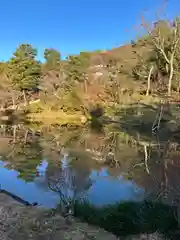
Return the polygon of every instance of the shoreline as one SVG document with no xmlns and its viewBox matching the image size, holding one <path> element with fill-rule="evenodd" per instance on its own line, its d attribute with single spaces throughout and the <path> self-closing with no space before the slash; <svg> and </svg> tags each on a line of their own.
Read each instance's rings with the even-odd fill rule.
<svg viewBox="0 0 180 240">
<path fill-rule="evenodd" d="M 1 240 L 19 240 L 30 239 L 37 240 L 41 239 L 46 240 L 52 239 L 54 240 L 58 239 L 63 240 L 67 239 L 76 240 L 88 240 L 92 239 L 107 240 L 117 240 L 117 238 L 112 234 L 100 228 L 89 225 L 78 220 L 74 219 L 72 223 L 68 224 L 65 218 L 64 218 L 59 214 L 49 210 L 42 209 L 35 207 L 31 207 L 24 206 L 3 193 L 0 193 L 0 202 L 1 206 L 0 217 L 0 226 L 1 224 L 0 232 Z"/>
<path fill-rule="evenodd" d="M 172 238 L 164 237 L 157 229 L 153 232 L 146 231 L 138 234 L 123 235 L 117 236 L 101 227 L 102 224 L 98 225 L 98 221 L 93 223 L 93 219 L 88 221 L 87 216 L 83 217 L 75 215 L 75 217 L 73 217 L 71 222 L 69 222 L 59 213 L 58 209 L 51 209 L 47 210 L 45 209 L 32 206 L 25 206 L 8 196 L 3 193 L 0 193 L 0 202 L 1 206 L 0 217 L 0 226 L 1 224 L 0 232 L 1 240 L 22 240 L 27 239 L 39 240 L 40 238 L 46 240 L 52 239 L 54 240 L 59 239 L 63 240 L 67 239 L 76 240 L 89 240 L 93 239 L 102 240 L 119 240 L 117 239 L 127 240 L 156 239 L 161 240 L 165 239 L 167 240 Z M 120 228 L 122 227 L 117 217 L 119 213 L 114 212 L 116 221 Z M 82 205 L 81 211 L 85 211 L 84 207 L 88 207 Z M 120 218 L 124 217 L 123 218 L 125 222 L 127 221 L 126 217 L 121 216 Z M 103 213 L 108 217 L 107 212 Z M 113 216 L 108 215 L 111 219 Z M 109 210 L 113 212 L 115 209 L 114 206 L 114 210 Z M 96 217 L 98 218 L 98 212 Z M 88 213 L 83 213 L 85 215 Z M 92 215 L 92 211 L 90 215 Z"/>
</svg>

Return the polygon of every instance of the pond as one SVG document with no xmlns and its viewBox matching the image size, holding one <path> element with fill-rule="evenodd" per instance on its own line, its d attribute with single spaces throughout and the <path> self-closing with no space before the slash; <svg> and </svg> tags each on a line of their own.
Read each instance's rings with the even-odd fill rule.
<svg viewBox="0 0 180 240">
<path fill-rule="evenodd" d="M 47 184 L 46 173 L 48 166 L 48 162 L 44 159 L 41 164 L 42 165 L 37 166 L 37 173 L 39 176 L 34 178 L 32 182 L 28 182 L 18 177 L 19 173 L 14 170 L 8 170 L 3 162 L 1 162 L 0 167 L 0 176 L 1 188 L 6 190 L 14 194 L 31 203 L 36 202 L 40 205 L 44 207 L 55 207 L 58 202 L 59 204 L 59 195 L 49 189 Z M 142 198 L 143 194 L 143 189 L 139 188 L 136 184 L 131 181 L 124 180 L 123 177 L 111 177 L 108 173 L 107 168 L 103 168 L 99 170 L 91 170 L 90 179 L 94 182 L 86 194 L 88 198 L 88 200 L 97 205 L 112 203 L 121 200 L 128 200 L 132 199 L 137 200 Z M 81 174 L 80 172 L 77 174 Z"/>
<path fill-rule="evenodd" d="M 159 154 L 164 143 L 154 147 L 154 143 L 150 146 L 146 141 L 144 144 L 134 144 L 131 138 L 127 139 L 128 138 L 116 131 L 112 133 L 110 128 L 105 134 L 94 132 L 87 128 L 81 129 L 75 128 L 71 129 L 56 127 L 46 127 L 38 126 L 38 128 L 26 126 L 20 124 L 15 126 L 1 125 L 0 146 L 0 184 L 2 189 L 14 194 L 31 203 L 36 202 L 41 206 L 49 208 L 54 207 L 60 202 L 59 188 L 62 195 L 75 196 L 83 196 L 96 205 L 100 205 L 114 203 L 120 201 L 140 201 L 144 199 L 151 199 L 160 200 L 170 204 L 174 203 L 177 199 L 180 192 L 177 186 L 180 179 L 180 170 L 178 160 L 178 144 L 174 152 L 173 142 L 169 148 L 168 155 L 162 159 Z M 145 157 L 148 151 L 148 158 Z"/>
</svg>

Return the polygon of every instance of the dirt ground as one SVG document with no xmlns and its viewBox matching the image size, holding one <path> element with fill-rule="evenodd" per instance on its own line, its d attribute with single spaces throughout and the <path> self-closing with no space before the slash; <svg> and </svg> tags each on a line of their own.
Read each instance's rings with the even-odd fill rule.
<svg viewBox="0 0 180 240">
<path fill-rule="evenodd" d="M 157 234 L 150 235 L 132 236 L 125 238 L 118 238 L 102 229 L 83 223 L 76 219 L 75 219 L 70 223 L 60 215 L 52 211 L 38 208 L 36 207 L 27 207 L 17 202 L 10 197 L 0 192 L 0 240 L 64 240 L 119 240 L 117 239 L 124 240 L 147 240 L 145 239 L 154 240 L 159 240 L 163 239 Z"/>
<path fill-rule="evenodd" d="M 38 208 L 34 207 L 27 207 L 20 204 L 15 201 L 9 197 L 0 192 L 0 240 L 27 240 L 31 239 L 36 240 L 66 240 L 84 240 L 88 239 L 111 240 L 116 240 L 117 238 L 111 234 L 102 229 L 90 226 L 88 224 L 75 220 L 72 221 L 72 223 L 68 223 L 63 217 L 48 210 L 42 210 Z"/>
</svg>

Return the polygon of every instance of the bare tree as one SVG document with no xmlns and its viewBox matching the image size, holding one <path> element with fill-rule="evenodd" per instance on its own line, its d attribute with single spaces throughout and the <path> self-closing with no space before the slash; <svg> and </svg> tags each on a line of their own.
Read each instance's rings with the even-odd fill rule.
<svg viewBox="0 0 180 240">
<path fill-rule="evenodd" d="M 57 174 L 59 176 L 48 178 L 48 185 L 51 190 L 59 194 L 60 200 L 60 208 L 61 212 L 65 217 L 74 215 L 74 207 L 77 200 L 80 200 L 85 197 L 85 194 L 87 190 L 91 187 L 92 183 L 92 182 L 88 176 L 82 173 L 78 175 L 77 172 L 75 172 L 73 168 L 69 166 L 68 166 L 63 169 Z"/>
<path fill-rule="evenodd" d="M 151 90 L 151 79 L 155 66 L 154 68 L 155 63 L 148 61 L 144 61 L 142 56 L 139 56 L 140 60 L 141 59 L 138 64 L 133 70 L 133 73 L 136 78 L 141 79 L 147 79 L 147 85 L 146 96 L 149 96 L 149 94 Z"/>
<path fill-rule="evenodd" d="M 165 68 L 167 72 L 168 76 L 168 93 L 169 97 L 171 95 L 172 81 L 174 74 L 174 65 L 176 53 L 178 52 L 178 46 L 180 43 L 180 19 L 176 18 L 173 23 L 174 24 L 171 24 L 167 21 L 159 21 L 155 24 L 154 24 L 152 29 L 148 23 L 145 20 L 143 16 L 141 25 L 148 33 L 151 38 L 151 42 L 153 46 L 159 55 L 160 56 L 164 59 L 165 63 Z M 161 27 L 162 26 L 158 27 L 158 23 L 159 23 L 162 22 L 166 23 L 166 27 L 167 33 L 165 34 Z"/>
<path fill-rule="evenodd" d="M 151 78 L 154 66 L 151 66 L 150 71 L 149 69 L 148 80 L 148 84 L 146 94 L 146 96 L 148 96 L 150 91 L 151 85 Z"/>
</svg>

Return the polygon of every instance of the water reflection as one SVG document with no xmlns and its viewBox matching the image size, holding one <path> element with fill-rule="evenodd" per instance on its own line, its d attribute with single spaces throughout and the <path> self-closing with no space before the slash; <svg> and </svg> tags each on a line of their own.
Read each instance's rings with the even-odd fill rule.
<svg viewBox="0 0 180 240">
<path fill-rule="evenodd" d="M 31 203 L 35 202 L 46 207 L 55 207 L 59 200 L 59 195 L 49 190 L 48 185 L 47 175 L 48 169 L 48 162 L 44 159 L 38 167 L 37 165 L 37 175 L 32 182 L 27 182 L 19 177 L 19 173 L 14 170 L 8 170 L 5 165 L 1 160 L 0 165 L 0 179 L 1 187 L 6 190 L 17 195 L 27 201 Z M 102 168 L 100 171 L 92 170 L 90 176 L 89 176 L 93 184 L 87 192 L 86 197 L 92 202 L 97 205 L 107 204 L 115 202 L 119 200 L 129 200 L 131 199 L 138 200 L 142 199 L 143 195 L 143 190 L 137 187 L 135 183 L 125 180 L 121 177 L 118 178 L 114 177 L 110 177 L 106 168 Z M 76 173 L 81 177 L 81 172 Z M 54 174 L 55 176 L 57 172 L 57 168 Z"/>
<path fill-rule="evenodd" d="M 58 198 L 56 194 L 40 187 L 36 184 L 36 181 L 32 182 L 27 182 L 19 177 L 19 173 L 17 171 L 13 170 L 9 170 L 6 168 L 6 164 L 4 164 L 1 160 L 0 165 L 0 178 L 1 188 L 6 190 L 14 194 L 31 203 L 35 202 L 35 200 L 39 204 L 48 207 L 55 207 L 55 205 L 58 200 Z"/>
<path fill-rule="evenodd" d="M 108 174 L 107 169 L 103 169 L 99 172 L 95 171 L 92 172 L 91 178 L 96 182 L 89 191 L 88 196 L 89 200 L 94 203 L 98 205 L 105 204 L 114 203 L 112 202 L 117 202 L 120 200 L 124 200 L 122 201 L 129 200 L 135 200 L 133 201 L 142 200 L 144 197 L 144 191 L 143 189 L 138 187 L 133 181 L 124 180 L 122 176 L 121 176 L 117 178 L 111 177 Z"/>
<path fill-rule="evenodd" d="M 180 189 L 178 188 L 180 179 L 179 149 L 179 143 L 174 140 L 165 141 L 165 139 L 147 138 L 143 132 L 142 136 L 139 132 L 133 132 L 132 136 L 124 134 L 118 127 L 104 128 L 103 132 L 96 133 L 88 128 L 70 128 L 37 126 L 36 130 L 34 126 L 17 125 L 19 126 L 1 126 L 0 137 L 0 155 L 2 155 L 0 169 L 0 184 L 5 190 L 9 191 L 30 202 L 37 202 L 47 207 L 54 207 L 59 200 L 59 194 L 49 190 L 48 179 L 60 179 L 64 173 L 64 167 L 69 166 L 71 170 L 70 174 L 77 177 L 76 187 L 80 193 L 85 191 L 88 199 L 95 204 L 99 205 L 115 202 L 119 200 L 133 200 L 138 201 L 144 198 L 147 198 L 164 201 L 171 204 L 180 199 Z M 86 184 L 89 178 L 91 183 Z M 72 195 L 72 187 L 68 186 L 71 190 Z"/>
</svg>

